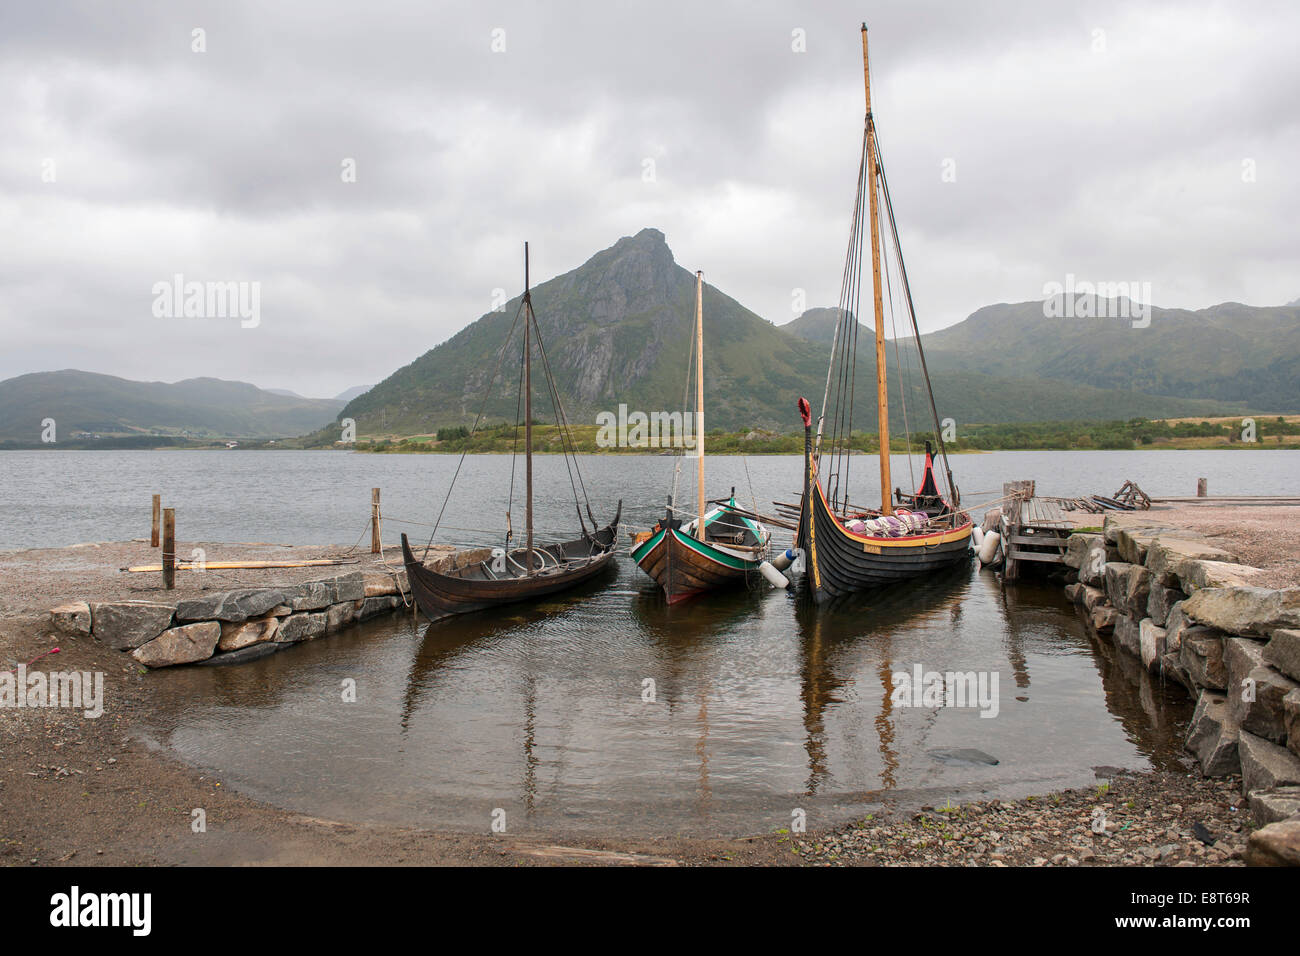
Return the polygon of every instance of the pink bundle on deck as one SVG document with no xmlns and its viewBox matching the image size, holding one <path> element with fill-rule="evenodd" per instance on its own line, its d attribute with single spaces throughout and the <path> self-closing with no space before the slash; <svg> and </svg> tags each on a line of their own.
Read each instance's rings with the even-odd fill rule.
<svg viewBox="0 0 1300 956">
<path fill-rule="evenodd" d="M 897 537 L 921 532 L 929 521 L 925 514 L 900 509 L 892 515 L 882 516 L 864 521 L 860 519 L 854 519 L 845 525 L 850 532 L 861 535 L 880 537 Z"/>
</svg>

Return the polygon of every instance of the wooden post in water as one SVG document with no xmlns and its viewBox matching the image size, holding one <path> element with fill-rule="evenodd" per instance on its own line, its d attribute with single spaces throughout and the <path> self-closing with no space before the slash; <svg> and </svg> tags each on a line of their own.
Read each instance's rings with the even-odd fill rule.
<svg viewBox="0 0 1300 956">
<path fill-rule="evenodd" d="M 884 327 L 882 280 L 880 266 L 877 181 L 878 173 L 874 127 L 872 117 L 868 60 L 868 33 L 864 22 L 861 31 L 866 105 L 867 175 L 866 187 L 869 191 L 869 212 L 874 304 L 880 474 L 881 512 L 886 515 L 892 514 L 888 399 L 886 377 L 887 372 Z"/>
<path fill-rule="evenodd" d="M 1203 478 L 1198 478 L 1197 487 L 1197 497 L 1208 497 L 1208 483 L 1207 479 L 1202 477 Z"/>
<path fill-rule="evenodd" d="M 371 550 L 371 554 L 378 554 L 381 550 L 380 527 L 380 488 L 376 487 L 372 489 L 372 518 L 371 523 L 372 527 Z"/>
<path fill-rule="evenodd" d="M 159 547 L 160 543 L 161 497 L 159 493 L 152 496 L 152 518 L 151 547 Z"/>
<path fill-rule="evenodd" d="M 165 508 L 163 512 L 162 545 L 162 571 L 164 588 L 169 590 L 174 589 L 175 583 L 175 508 Z"/>
</svg>

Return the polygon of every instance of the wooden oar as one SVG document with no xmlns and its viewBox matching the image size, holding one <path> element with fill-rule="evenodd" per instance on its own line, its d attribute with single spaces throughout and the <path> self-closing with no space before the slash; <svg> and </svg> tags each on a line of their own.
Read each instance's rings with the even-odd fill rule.
<svg viewBox="0 0 1300 956">
<path fill-rule="evenodd" d="M 176 570 L 195 570 L 199 569 L 216 570 L 296 568 L 342 565 L 343 561 L 331 559 L 315 559 L 298 561 L 232 561 L 193 563 L 176 562 Z M 120 571 L 134 573 L 161 572 L 161 565 L 122 567 Z"/>
</svg>

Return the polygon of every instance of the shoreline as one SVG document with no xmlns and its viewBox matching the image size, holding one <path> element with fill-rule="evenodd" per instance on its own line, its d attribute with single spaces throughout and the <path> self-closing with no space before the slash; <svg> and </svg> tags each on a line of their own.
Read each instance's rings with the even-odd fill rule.
<svg viewBox="0 0 1300 956">
<path fill-rule="evenodd" d="M 150 677 L 124 655 L 93 641 L 52 636 L 40 615 L 0 617 L 0 661 L 29 660 L 58 643 L 60 653 L 39 663 L 57 669 L 104 671 L 106 712 L 95 721 L 67 709 L 6 710 L 0 738 L 0 865 L 138 866 L 143 865 L 616 865 L 755 866 L 964 864 L 969 865 L 1240 865 L 1245 839 L 1237 780 L 1213 781 L 1166 771 L 1114 771 L 1097 767 L 1099 788 L 1108 779 L 1114 813 L 1107 835 L 1093 835 L 1078 811 L 1096 796 L 1098 788 L 1067 790 L 1020 799 L 964 803 L 960 815 L 932 805 L 887 807 L 841 828 L 812 828 L 804 835 L 781 831 L 734 837 L 623 836 L 541 831 L 520 835 L 464 832 L 316 817 L 258 801 L 148 742 L 136 730 L 151 705 Z M 1193 823 L 1208 827 L 1218 848 L 1191 849 Z M 1175 787 L 1180 795 L 1176 818 L 1147 811 L 1166 801 Z M 206 813 L 206 833 L 191 831 L 193 809 Z M 960 828 L 960 839 L 934 829 L 935 820 Z"/>
<path fill-rule="evenodd" d="M 525 836 L 481 834 L 318 818 L 257 801 L 146 742 L 138 730 L 152 704 L 151 676 L 127 656 L 91 639 L 54 634 L 44 610 L 70 598 L 148 597 L 134 590 L 87 594 L 85 577 L 49 577 L 33 560 L 100 570 L 101 583 L 128 578 L 116 571 L 121 552 L 150 552 L 146 542 L 134 541 L 0 553 L 0 668 L 14 667 L 58 646 L 61 652 L 33 666 L 62 670 L 99 670 L 105 674 L 106 713 L 96 721 L 62 709 L 5 711 L 0 737 L 0 861 L 9 865 L 310 864 L 415 865 L 927 865 L 1240 865 L 1251 826 L 1239 776 L 1203 778 L 1189 755 L 1189 773 L 1094 768 L 1098 785 L 1010 800 L 969 801 L 956 807 L 887 807 L 846 826 L 718 838 L 531 832 Z M 1300 576 L 1300 554 L 1284 555 L 1254 527 L 1241 527 L 1239 509 L 1226 516 L 1195 514 L 1208 533 L 1233 534 L 1257 548 L 1253 560 L 1275 574 Z M 194 807 L 207 812 L 208 832 L 194 835 L 189 826 Z M 1104 833 L 1092 830 L 1093 813 L 1100 807 L 1110 819 Z M 26 586 L 15 582 L 14 557 L 28 565 Z M 288 546 L 260 543 L 238 546 L 282 553 Z M 289 549 L 300 556 L 339 549 L 301 547 Z M 1161 509 L 1148 514 L 1167 520 L 1186 509 Z M 1259 527 L 1277 526 L 1269 514 L 1258 515 Z M 1273 553 L 1273 568 L 1259 556 Z"/>
</svg>

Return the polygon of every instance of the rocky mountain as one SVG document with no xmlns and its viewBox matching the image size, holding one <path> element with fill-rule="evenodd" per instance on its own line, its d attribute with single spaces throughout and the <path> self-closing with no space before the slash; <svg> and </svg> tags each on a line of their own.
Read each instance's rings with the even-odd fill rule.
<svg viewBox="0 0 1300 956">
<path fill-rule="evenodd" d="M 600 410 L 616 411 L 620 403 L 645 412 L 683 408 L 694 318 L 694 274 L 676 263 L 661 231 L 647 228 L 598 253 L 578 268 L 534 287 L 532 297 L 547 355 L 570 421 L 592 423 Z M 826 375 L 825 349 L 779 330 L 712 285 L 704 288 L 706 413 L 709 427 L 791 428 L 796 395 Z M 497 357 L 522 300 L 516 296 L 499 311 L 488 313 L 348 404 L 342 416 L 356 419 L 359 435 L 428 433 L 444 425 L 472 423 L 499 362 Z M 488 420 L 513 420 L 517 405 L 521 335 L 517 330 L 512 352 L 504 361 L 486 405 Z M 548 421 L 553 419 L 535 359 L 535 416 Z"/>
<path fill-rule="evenodd" d="M 592 256 L 584 265 L 534 287 L 533 300 L 547 352 L 570 421 L 592 423 L 599 411 L 615 411 L 620 403 L 645 412 L 683 408 L 693 320 L 694 273 L 676 263 L 661 231 L 647 228 Z M 1031 361 L 989 360 L 992 341 L 1005 346 L 1003 333 L 988 340 L 964 330 L 986 322 L 985 309 L 960 325 L 926 338 L 940 415 L 965 423 L 1059 419 L 1106 419 L 1236 413 L 1252 401 L 1251 394 L 1200 397 L 1194 391 L 1160 392 L 1139 376 L 1114 374 L 1094 382 L 1091 365 L 1070 376 L 1070 358 L 1050 362 L 1050 331 Z M 805 394 L 820 408 L 837 309 L 812 309 L 785 326 L 776 327 L 713 286 L 705 285 L 706 403 L 708 427 L 791 429 L 797 427 L 794 399 Z M 489 312 L 348 404 L 340 417 L 354 418 L 360 436 L 425 434 L 447 425 L 469 424 L 482 407 L 488 421 L 514 420 L 518 393 L 519 333 L 485 404 L 485 394 L 520 302 L 517 296 L 497 312 Z M 903 426 L 903 394 L 914 429 L 928 420 L 927 401 L 911 348 L 897 355 L 891 342 L 887 352 L 891 376 L 891 421 Z M 861 325 L 859 353 L 857 421 L 868 427 L 874 419 L 874 357 L 870 330 Z M 1011 310 L 1009 321 L 1033 328 L 1036 343 L 1046 325 L 1040 303 L 992 308 Z M 551 410 L 538 382 L 534 416 L 551 421 Z M 1193 375 L 1171 368 L 1169 378 Z"/>
<path fill-rule="evenodd" d="M 174 383 L 132 381 L 77 369 L 27 374 L 0 381 L 0 440 L 39 442 L 45 419 L 54 419 L 57 439 L 70 441 L 83 433 L 102 436 L 161 435 L 206 438 L 259 438 L 295 436 L 310 432 L 335 418 L 343 403 L 336 400 L 318 400 L 277 394 L 246 383 L 198 377 Z"/>
</svg>

